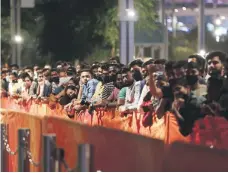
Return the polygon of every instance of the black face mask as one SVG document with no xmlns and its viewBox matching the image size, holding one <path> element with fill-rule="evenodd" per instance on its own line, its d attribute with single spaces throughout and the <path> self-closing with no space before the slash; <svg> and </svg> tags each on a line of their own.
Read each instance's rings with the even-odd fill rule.
<svg viewBox="0 0 228 173">
<path fill-rule="evenodd" d="M 116 75 L 111 75 L 110 77 L 109 75 L 110 82 L 115 82 L 116 80 Z"/>
<path fill-rule="evenodd" d="M 188 100 L 189 96 L 189 95 L 181 93 L 177 93 L 179 94 L 175 94 L 175 98 L 181 98 L 185 100 L 186 102 Z"/>
<path fill-rule="evenodd" d="M 121 89 L 122 89 L 123 85 L 123 83 L 121 82 L 116 83 L 115 81 L 114 85 L 116 88 Z"/>
<path fill-rule="evenodd" d="M 136 81 L 140 81 L 144 79 L 143 78 L 141 72 L 139 70 L 135 69 L 133 72 L 133 77 Z"/>
<path fill-rule="evenodd" d="M 109 76 L 105 75 L 103 75 L 102 78 L 103 83 L 109 83 L 110 81 L 110 80 Z"/>
<path fill-rule="evenodd" d="M 100 75 L 96 75 L 93 77 L 99 81 L 103 81 L 102 76 Z"/>
<path fill-rule="evenodd" d="M 221 70 L 220 70 L 215 69 L 211 70 L 209 75 L 212 77 L 221 77 Z"/>
<path fill-rule="evenodd" d="M 59 84 L 59 77 L 52 77 L 51 80 L 51 82 L 53 82 L 57 84 L 58 82 Z"/>
<path fill-rule="evenodd" d="M 12 83 L 17 83 L 17 80 L 15 79 L 16 80 L 12 80 Z"/>
<path fill-rule="evenodd" d="M 198 81 L 198 76 L 192 75 L 187 75 L 186 78 L 189 85 L 193 85 L 197 83 Z"/>
<path fill-rule="evenodd" d="M 71 99 L 73 99 L 77 97 L 76 94 L 71 94 L 73 95 L 69 95 L 67 96 Z"/>
</svg>

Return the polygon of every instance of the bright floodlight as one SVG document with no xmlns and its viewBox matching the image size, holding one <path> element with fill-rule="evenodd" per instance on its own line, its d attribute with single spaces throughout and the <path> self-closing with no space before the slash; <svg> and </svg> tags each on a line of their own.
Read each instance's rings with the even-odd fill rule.
<svg viewBox="0 0 228 173">
<path fill-rule="evenodd" d="M 136 17 L 136 13 L 134 9 L 126 9 L 127 13 L 127 16 L 130 18 L 135 18 Z"/>
<path fill-rule="evenodd" d="M 218 36 L 216 36 L 216 42 L 220 42 L 220 37 Z"/>
<path fill-rule="evenodd" d="M 178 12 L 178 9 L 173 10 L 176 12 Z"/>
<path fill-rule="evenodd" d="M 216 25 L 221 25 L 221 20 L 220 19 L 216 19 L 215 22 Z"/>
<path fill-rule="evenodd" d="M 200 55 L 204 57 L 206 54 L 205 50 L 200 50 L 199 52 L 199 56 Z"/>
<path fill-rule="evenodd" d="M 185 12 L 186 8 L 186 7 L 182 7 L 182 8 Z"/>
<path fill-rule="evenodd" d="M 15 35 L 14 39 L 16 43 L 21 43 L 23 40 L 23 38 L 19 35 Z"/>
<path fill-rule="evenodd" d="M 227 18 L 224 16 L 219 17 L 222 19 L 220 20 L 225 20 Z"/>
</svg>

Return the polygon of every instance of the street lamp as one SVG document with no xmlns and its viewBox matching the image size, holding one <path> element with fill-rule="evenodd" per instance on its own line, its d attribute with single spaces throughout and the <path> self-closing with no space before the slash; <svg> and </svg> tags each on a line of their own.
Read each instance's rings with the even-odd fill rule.
<svg viewBox="0 0 228 173">
<path fill-rule="evenodd" d="M 203 57 L 206 55 L 206 51 L 204 50 L 200 50 L 198 54 L 202 56 Z"/>
<path fill-rule="evenodd" d="M 136 9 L 126 9 L 126 21 L 137 21 L 137 14 L 135 10 Z"/>
<path fill-rule="evenodd" d="M 21 44 L 19 43 L 23 42 L 23 38 L 19 35 L 15 35 L 14 40 L 17 44 Z"/>
<path fill-rule="evenodd" d="M 221 21 L 218 17 L 215 21 L 216 26 L 217 25 L 221 25 L 222 22 Z"/>
</svg>

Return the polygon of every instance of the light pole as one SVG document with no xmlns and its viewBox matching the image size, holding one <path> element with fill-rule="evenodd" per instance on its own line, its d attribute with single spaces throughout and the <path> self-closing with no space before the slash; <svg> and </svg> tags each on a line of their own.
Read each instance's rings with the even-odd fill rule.
<svg viewBox="0 0 228 173">
<path fill-rule="evenodd" d="M 20 66 L 19 67 L 21 66 L 21 43 L 23 40 L 21 36 L 21 0 L 11 0 L 10 2 L 11 20 L 11 37 L 12 55 L 12 62 L 13 64 L 16 63 Z"/>
<path fill-rule="evenodd" d="M 120 0 L 118 1 L 119 5 L 119 12 L 120 28 L 119 33 L 120 31 L 120 36 L 119 34 L 120 40 L 120 59 L 121 63 L 126 64 L 133 60 L 135 49 L 134 42 L 135 42 L 134 37 L 134 22 L 137 21 L 137 13 L 134 8 L 134 0 Z"/>
<path fill-rule="evenodd" d="M 205 4 L 204 0 L 199 0 L 199 18 L 198 33 L 198 52 L 206 51 L 205 50 Z"/>
</svg>

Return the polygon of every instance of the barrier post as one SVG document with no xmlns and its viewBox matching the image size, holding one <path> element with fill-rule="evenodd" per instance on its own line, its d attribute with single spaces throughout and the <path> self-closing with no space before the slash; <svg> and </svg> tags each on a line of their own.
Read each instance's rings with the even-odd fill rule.
<svg viewBox="0 0 228 173">
<path fill-rule="evenodd" d="M 29 161 L 26 153 L 28 153 L 25 151 L 29 149 L 29 145 L 30 141 L 29 138 L 30 130 L 27 128 L 22 128 L 24 129 L 19 129 L 18 132 L 18 172 L 30 172 L 29 169 Z"/>
<path fill-rule="evenodd" d="M 6 169 L 7 165 L 6 167 L 7 163 L 6 165 L 7 161 L 7 157 L 4 145 L 4 141 L 3 136 L 4 134 L 5 136 L 4 131 L 6 129 L 6 125 L 2 123 L 1 124 L 1 129 L 0 133 L 1 137 L 0 135 L 1 139 L 1 145 L 0 143 L 1 150 L 0 148 L 1 154 L 0 152 L 1 156 L 0 169 L 1 172 L 5 172 L 7 171 Z"/>
<path fill-rule="evenodd" d="M 61 164 L 63 160 L 64 156 L 64 150 L 61 148 L 56 148 L 54 153 L 55 163 L 55 172 L 61 172 Z"/>
<path fill-rule="evenodd" d="M 80 144 L 78 150 L 78 166 L 79 170 L 77 171 L 82 172 L 89 172 L 93 171 L 92 168 L 93 170 L 92 166 L 93 168 L 92 156 L 93 152 L 92 154 L 93 149 L 92 145 L 88 144 Z"/>
<path fill-rule="evenodd" d="M 43 135 L 43 172 L 54 172 L 55 169 L 54 162 L 55 161 L 53 157 L 53 152 L 55 151 L 56 135 L 54 134 L 50 134 L 46 135 Z"/>
</svg>

